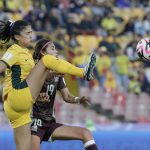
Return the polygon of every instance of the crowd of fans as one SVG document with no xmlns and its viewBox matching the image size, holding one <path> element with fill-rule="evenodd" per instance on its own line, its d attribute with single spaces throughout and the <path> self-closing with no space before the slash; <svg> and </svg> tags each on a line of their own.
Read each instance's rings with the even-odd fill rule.
<svg viewBox="0 0 150 150">
<path fill-rule="evenodd" d="M 58 50 L 70 61 L 76 65 L 82 67 L 85 65 L 85 61 L 90 48 L 95 49 L 97 56 L 97 65 L 95 69 L 95 81 L 88 83 L 81 79 L 76 79 L 79 87 L 87 87 L 106 92 L 115 93 L 113 92 L 123 88 L 126 93 L 132 93 L 138 95 L 143 92 L 150 94 L 150 80 L 149 76 L 150 72 L 150 62 L 146 62 L 140 61 L 135 51 L 137 43 L 141 38 L 150 36 L 150 1 L 148 0 L 126 0 L 54 0 L 33 0 L 19 1 L 23 4 L 19 6 L 18 1 L 15 5 L 16 0 L 11 1 L 14 5 L 11 4 L 6 0 L 1 1 L 0 20 L 6 20 L 11 18 L 13 20 L 23 19 L 30 22 L 35 33 L 34 39 L 35 41 L 43 37 L 52 39 L 55 43 Z M 90 36 L 95 39 L 93 41 L 87 40 Z M 0 45 L 3 52 L 7 48 Z M 73 76 L 71 79 L 75 79 Z"/>
</svg>

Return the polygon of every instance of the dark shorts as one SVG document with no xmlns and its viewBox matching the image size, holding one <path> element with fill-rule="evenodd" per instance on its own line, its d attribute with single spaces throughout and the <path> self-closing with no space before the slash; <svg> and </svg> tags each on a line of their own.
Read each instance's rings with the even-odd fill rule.
<svg viewBox="0 0 150 150">
<path fill-rule="evenodd" d="M 57 128 L 63 125 L 63 124 L 56 123 L 56 121 L 54 120 L 49 121 L 45 121 L 41 119 L 34 118 L 32 119 L 31 130 L 31 134 L 34 135 L 38 136 L 39 137 L 41 142 L 44 141 L 53 141 L 53 139 L 51 139 L 51 136 L 52 134 L 55 130 Z"/>
</svg>

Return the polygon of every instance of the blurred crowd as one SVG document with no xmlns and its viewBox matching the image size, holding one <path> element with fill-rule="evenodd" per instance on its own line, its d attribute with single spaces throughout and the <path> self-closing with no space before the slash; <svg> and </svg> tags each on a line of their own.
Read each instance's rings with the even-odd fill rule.
<svg viewBox="0 0 150 150">
<path fill-rule="evenodd" d="M 139 40 L 144 37 L 150 37 L 150 0 L 75 0 L 20 0 L 19 2 L 16 0 L 2 0 L 0 3 L 0 20 L 6 20 L 10 19 L 14 20 L 23 19 L 30 22 L 34 31 L 34 42 L 43 37 L 53 40 L 61 55 L 77 66 L 82 67 L 86 64 L 87 57 L 94 48 L 97 55 L 97 64 L 95 70 L 94 69 L 95 80 L 88 83 L 82 79 L 79 79 L 74 77 L 70 77 L 72 81 L 75 80 L 78 84 L 78 89 L 88 87 L 89 89 L 101 91 L 105 93 L 111 93 L 112 97 L 116 93 L 123 93 L 123 95 L 129 93 L 139 96 L 143 92 L 150 94 L 150 62 L 146 61 L 141 61 L 136 54 L 136 46 Z M 2 55 L 7 47 L 7 46 L 0 45 Z M 1 83 L 3 83 L 3 79 L 4 74 L 1 75 Z"/>
</svg>

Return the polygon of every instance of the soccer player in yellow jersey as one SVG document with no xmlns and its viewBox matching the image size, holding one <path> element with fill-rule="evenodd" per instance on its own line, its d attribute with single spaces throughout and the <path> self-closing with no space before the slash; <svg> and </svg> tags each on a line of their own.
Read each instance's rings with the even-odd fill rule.
<svg viewBox="0 0 150 150">
<path fill-rule="evenodd" d="M 31 150 L 31 140 L 30 121 L 31 123 L 30 112 L 32 105 L 38 96 L 46 78 L 48 68 L 53 70 L 64 74 L 66 73 L 77 76 L 82 77 L 87 80 L 92 80 L 92 73 L 95 65 L 96 59 L 94 52 L 91 56 L 88 65 L 84 69 L 78 68 L 74 66 L 66 61 L 57 58 L 51 55 L 44 55 L 40 61 L 35 65 L 32 56 L 27 48 L 31 44 L 32 40 L 32 29 L 29 23 L 23 20 L 19 20 L 14 22 L 8 21 L 6 22 L 0 21 L 0 40 L 4 42 L 8 42 L 11 38 L 15 43 L 11 45 L 6 52 L 2 57 L 0 61 L 0 72 L 6 71 L 6 85 L 3 90 L 3 94 L 4 108 L 6 114 L 9 119 L 12 126 L 14 130 L 14 134 L 16 146 L 16 150 Z"/>
</svg>

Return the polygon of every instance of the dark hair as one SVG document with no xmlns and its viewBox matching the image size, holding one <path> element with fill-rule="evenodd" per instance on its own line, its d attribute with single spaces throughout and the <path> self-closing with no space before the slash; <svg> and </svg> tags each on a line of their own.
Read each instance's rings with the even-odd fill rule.
<svg viewBox="0 0 150 150">
<path fill-rule="evenodd" d="M 9 41 L 10 39 L 11 38 L 16 41 L 15 37 L 13 36 L 18 35 L 19 35 L 22 30 L 26 28 L 26 27 L 30 25 L 28 22 L 21 20 L 20 20 L 13 22 L 9 20 L 6 22 L 5 22 L 1 20 L 0 21 L 0 40 L 4 42 L 5 43 Z"/>
<path fill-rule="evenodd" d="M 33 54 L 33 59 L 36 60 L 40 60 L 42 56 L 41 53 L 42 51 L 43 53 L 46 49 L 48 45 L 45 44 L 49 43 L 53 43 L 51 40 L 47 39 L 41 39 L 36 43 L 35 48 L 35 50 Z"/>
</svg>

